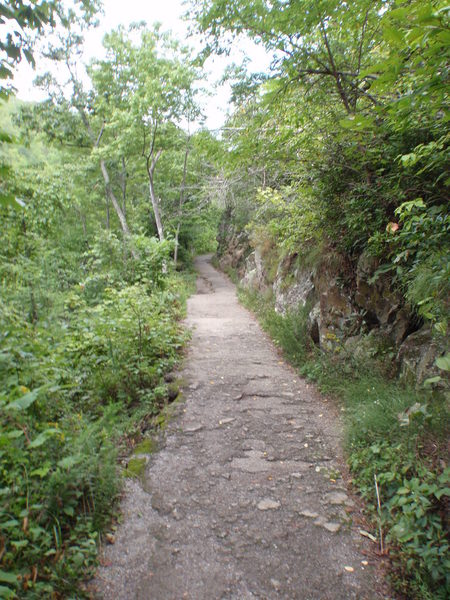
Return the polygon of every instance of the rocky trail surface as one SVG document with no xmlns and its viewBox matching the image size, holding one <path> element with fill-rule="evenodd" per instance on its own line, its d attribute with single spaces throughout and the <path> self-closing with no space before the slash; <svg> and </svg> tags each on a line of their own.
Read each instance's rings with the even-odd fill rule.
<svg viewBox="0 0 450 600">
<path fill-rule="evenodd" d="M 355 506 L 339 474 L 342 464 L 340 446 L 341 433 L 335 411 L 285 363 L 251 314 L 238 304 L 233 284 L 210 265 L 208 257 L 197 258 L 198 273 L 197 292 L 188 302 L 188 324 L 194 332 L 182 374 L 185 383 L 184 400 L 173 405 L 175 413 L 165 430 L 163 446 L 150 457 L 142 481 L 127 481 L 122 508 L 123 519 L 114 544 L 104 548 L 101 566 L 94 584 L 99 597 L 107 599 L 176 600 L 235 600 L 266 599 L 339 600 L 384 598 L 370 554 L 374 543 L 361 536 L 354 518 Z"/>
</svg>

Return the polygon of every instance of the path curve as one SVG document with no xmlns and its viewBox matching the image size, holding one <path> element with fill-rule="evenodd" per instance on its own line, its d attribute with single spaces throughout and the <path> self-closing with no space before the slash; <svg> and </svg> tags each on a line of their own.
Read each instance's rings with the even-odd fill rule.
<svg viewBox="0 0 450 600">
<path fill-rule="evenodd" d="M 166 430 L 164 446 L 150 458 L 143 483 L 128 480 L 123 505 L 123 520 L 113 545 L 106 547 L 95 584 L 101 598 L 119 600 L 251 600 L 255 599 L 342 600 L 375 600 L 383 597 L 370 558 L 370 542 L 361 536 L 352 521 L 353 502 L 338 474 L 341 462 L 339 446 L 341 432 L 326 402 L 285 363 L 251 314 L 238 304 L 234 284 L 212 267 L 207 256 L 196 259 L 198 273 L 197 292 L 188 302 L 188 326 L 193 327 L 193 337 L 182 374 L 185 381 L 184 401 L 177 404 L 176 414 Z"/>
</svg>

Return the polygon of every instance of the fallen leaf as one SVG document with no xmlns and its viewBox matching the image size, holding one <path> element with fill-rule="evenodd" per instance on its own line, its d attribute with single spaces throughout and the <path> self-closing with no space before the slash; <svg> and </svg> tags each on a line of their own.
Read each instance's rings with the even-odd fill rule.
<svg viewBox="0 0 450 600">
<path fill-rule="evenodd" d="M 350 566 L 345 566 L 344 569 L 348 572 L 354 572 L 354 568 Z"/>
<path fill-rule="evenodd" d="M 374 542 L 377 542 L 377 538 L 375 536 L 364 530 L 359 530 L 360 535 L 365 537 L 369 539 Z"/>
<path fill-rule="evenodd" d="M 367 566 L 369 564 L 367 560 L 363 560 L 362 562 L 361 560 L 361 564 L 365 566 Z"/>
<path fill-rule="evenodd" d="M 107 533 L 106 535 L 106 539 L 110 545 L 115 543 L 115 536 L 113 534 L 109 533 Z"/>
</svg>

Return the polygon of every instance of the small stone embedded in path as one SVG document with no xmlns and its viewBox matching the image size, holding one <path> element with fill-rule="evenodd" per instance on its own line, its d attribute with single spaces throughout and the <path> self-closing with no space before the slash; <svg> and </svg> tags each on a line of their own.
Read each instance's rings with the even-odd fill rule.
<svg viewBox="0 0 450 600">
<path fill-rule="evenodd" d="M 316 518 L 318 517 L 318 513 L 313 511 L 308 510 L 304 510 L 300 512 L 301 515 L 306 517 L 309 518 Z"/>
<path fill-rule="evenodd" d="M 325 495 L 325 502 L 332 505 L 342 505 L 344 504 L 348 506 L 353 506 L 354 502 L 350 499 L 346 493 L 340 492 L 332 492 Z"/>
<path fill-rule="evenodd" d="M 339 523 L 331 522 L 327 521 L 324 517 L 318 517 L 314 522 L 315 525 L 323 527 L 323 528 L 332 533 L 336 533 L 340 530 L 341 526 Z"/>
<path fill-rule="evenodd" d="M 277 509 L 280 507 L 280 502 L 268 498 L 262 500 L 257 504 L 257 508 L 262 511 Z"/>
<path fill-rule="evenodd" d="M 340 473 L 343 469 L 339 440 L 343 438 L 336 412 L 283 361 L 252 315 L 238 304 L 233 283 L 211 266 L 206 256 L 195 260 L 200 276 L 197 293 L 188 300 L 188 324 L 192 329 L 192 341 L 180 376 L 186 382 L 182 400 L 169 406 L 172 415 L 161 437 L 160 450 L 148 457 L 142 479 L 126 480 L 121 522 L 114 535 L 115 543 L 105 545 L 98 574 L 91 587 L 98 597 L 107 600 L 292 600 L 382 600 L 379 581 L 372 565 L 364 562 L 374 545 L 350 520 L 349 511 L 356 511 Z M 356 570 L 350 565 L 364 565 Z"/>
</svg>

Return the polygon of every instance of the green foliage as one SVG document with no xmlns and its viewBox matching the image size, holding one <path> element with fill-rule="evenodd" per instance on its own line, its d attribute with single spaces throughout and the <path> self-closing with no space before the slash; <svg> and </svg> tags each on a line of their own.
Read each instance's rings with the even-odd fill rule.
<svg viewBox="0 0 450 600">
<path fill-rule="evenodd" d="M 256 87 L 254 78 L 237 68 L 229 73 L 240 91 L 224 137 L 229 149 L 225 170 L 235 212 L 234 223 L 238 233 L 246 223 L 251 236 L 257 239 L 264 230 L 282 252 L 298 253 L 326 237 L 326 243 L 354 260 L 368 248 L 396 275 L 395 282 L 422 319 L 433 322 L 440 333 L 445 332 L 448 310 L 448 208 L 442 200 L 448 196 L 447 166 L 448 162 L 448 7 L 443 1 L 353 2 L 347 5 L 330 0 L 318 2 L 235 2 L 231 8 L 221 0 L 207 4 L 193 0 L 191 14 L 196 18 L 198 29 L 208 35 L 208 51 L 226 51 L 226 40 L 246 34 L 275 54 L 270 74 Z M 414 208 L 414 215 L 397 212 L 421 197 L 424 206 Z M 393 236 L 392 224 L 402 226 Z"/>
<path fill-rule="evenodd" d="M 105 287 L 86 301 L 83 286 L 78 285 L 62 294 L 66 299 L 61 313 L 30 325 L 14 307 L 3 304 L 0 308 L 2 338 L 0 342 L 0 373 L 4 386 L 1 396 L 2 434 L 0 441 L 2 492 L 0 507 L 0 526 L 5 552 L 2 558 L 2 568 L 16 576 L 14 589 L 24 596 L 34 597 L 57 591 L 61 594 L 71 593 L 77 586 L 81 570 L 85 577 L 95 565 L 97 531 L 109 518 L 119 487 L 115 463 L 119 437 L 144 415 L 156 414 L 161 399 L 160 390 L 164 373 L 172 368 L 185 338 L 176 321 L 182 313 L 182 302 L 173 278 L 160 273 L 157 279 L 162 283 L 150 291 L 148 282 L 119 283 L 115 280 L 115 288 Z M 138 279 L 150 262 L 146 256 L 141 269 L 136 269 Z"/>
<path fill-rule="evenodd" d="M 169 259 L 174 244 L 137 234 L 132 240 L 140 258 L 131 258 L 127 243 L 114 230 L 106 231 L 101 229 L 102 206 L 86 186 L 92 174 L 80 150 L 48 151 L 50 164 L 40 159 L 40 171 L 37 175 L 25 160 L 26 180 L 13 179 L 9 182 L 25 198 L 25 206 L 20 212 L 7 207 L 0 208 L 0 275 L 2 292 L 0 306 L 0 429 L 0 581 L 2 597 L 84 596 L 79 583 L 95 571 L 98 534 L 110 519 L 122 485 L 116 462 L 119 451 L 124 452 L 126 435 L 139 436 L 140 428 L 149 424 L 169 395 L 163 375 L 173 368 L 186 337 L 178 321 L 183 315 L 189 280 L 173 273 Z"/>
<path fill-rule="evenodd" d="M 301 367 L 305 362 L 309 354 L 312 350 L 312 340 L 310 340 L 307 331 L 308 315 L 311 307 L 306 306 L 300 307 L 294 312 L 290 312 L 285 316 L 276 312 L 268 299 L 261 298 L 256 292 L 253 293 L 241 290 L 239 296 L 244 305 L 257 313 L 265 330 L 268 332 L 276 344 L 282 348 L 288 359 L 294 366 Z"/>
<path fill-rule="evenodd" d="M 31 34 L 36 33 L 41 33 L 45 25 L 54 22 L 53 16 L 56 6 L 55 2 L 49 1 L 25 3 L 21 0 L 12 1 L 8 0 L 2 5 L 0 12 L 0 25 L 6 28 L 8 33 L 0 44 L 1 59 L 0 66 L 0 79 L 12 79 L 14 67 L 24 56 L 29 63 L 36 64 L 32 53 Z M 3 96 L 6 90 L 1 86 L 0 91 Z"/>
<path fill-rule="evenodd" d="M 375 473 L 381 490 L 382 522 L 383 529 L 388 531 L 387 540 L 390 545 L 391 556 L 399 560 L 400 570 L 397 574 L 396 585 L 399 590 L 415 598 L 445 598 L 448 590 L 448 579 L 449 567 L 448 556 L 449 548 L 444 520 L 445 500 L 450 494 L 448 468 L 440 473 L 435 467 L 417 459 L 413 448 L 409 448 L 406 440 L 392 440 L 386 441 L 379 439 L 375 444 L 361 446 L 350 453 L 349 464 L 355 476 L 355 482 L 369 503 L 375 504 L 374 475 Z"/>
<path fill-rule="evenodd" d="M 445 205 L 426 206 L 421 197 L 400 205 L 394 212 L 398 222 L 389 224 L 385 233 L 372 237 L 371 242 L 373 247 L 383 244 L 386 249 L 392 262 L 387 265 L 395 274 L 405 291 L 405 295 L 412 304 L 416 306 L 420 315 L 433 323 L 438 332 L 445 333 L 447 328 L 448 311 L 447 304 L 449 292 L 449 266 L 446 249 L 450 240 L 450 218 Z"/>
<path fill-rule="evenodd" d="M 254 223 L 264 223 L 270 236 L 274 239 L 281 250 L 287 253 L 294 253 L 299 246 L 308 244 L 317 241 L 320 235 L 319 216 L 313 201 L 311 191 L 301 187 L 297 189 L 290 187 L 285 187 L 278 191 L 270 188 L 258 189 L 255 200 L 256 211 L 253 217 Z M 255 225 L 250 223 L 249 230 L 253 229 Z"/>
</svg>

